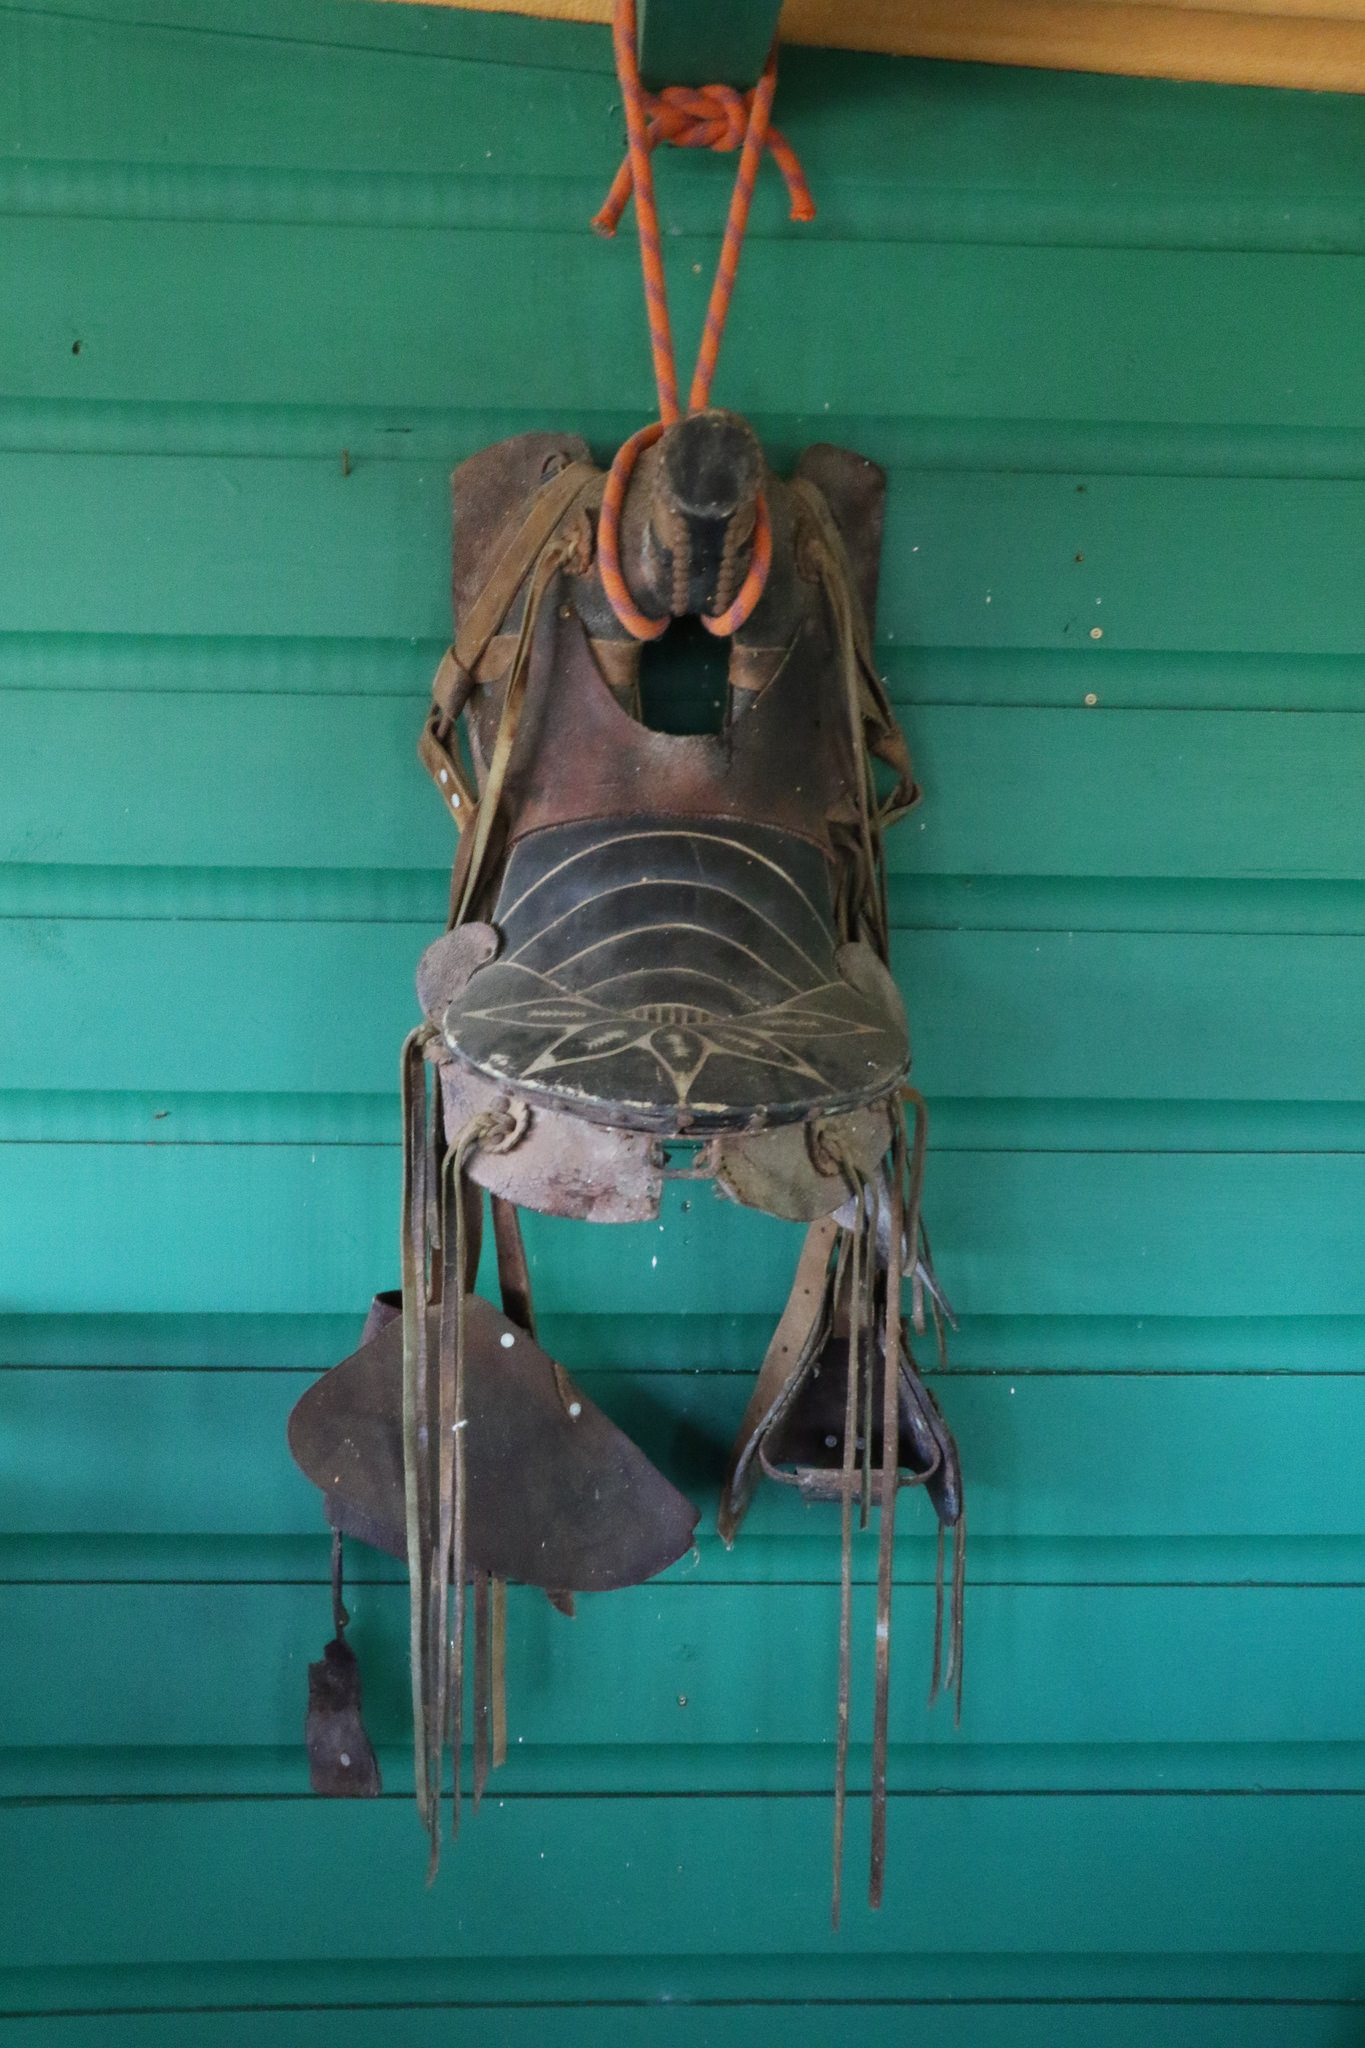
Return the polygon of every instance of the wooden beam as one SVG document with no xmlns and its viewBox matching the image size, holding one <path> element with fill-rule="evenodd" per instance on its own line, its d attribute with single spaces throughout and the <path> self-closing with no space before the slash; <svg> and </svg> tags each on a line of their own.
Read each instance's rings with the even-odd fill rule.
<svg viewBox="0 0 1365 2048">
<path fill-rule="evenodd" d="M 637 0 L 639 56 L 642 80 L 653 91 L 669 84 L 700 85 L 714 82 L 747 89 L 757 82 L 777 30 L 781 0 Z"/>
<path fill-rule="evenodd" d="M 1266 6 L 1226 0 L 1170 0 L 1159 6 L 1136 0 L 944 0 L 785 0 L 781 28 L 784 41 L 1007 65 L 1351 92 L 1365 91 L 1365 6 L 1354 0 L 1273 0 Z"/>
<path fill-rule="evenodd" d="M 1115 0 L 909 0 L 784 0 L 779 29 L 783 42 L 995 64 L 1353 93 L 1365 92 L 1365 0 Z M 425 4 L 452 5 L 580 22 L 609 23 L 612 0 L 425 0 Z M 645 0 L 657 22 L 689 0 Z M 723 0 L 690 0 L 720 22 L 728 13 Z M 734 65 L 734 83 L 752 83 L 748 62 Z M 732 12 L 742 20 L 750 16 L 748 0 L 733 0 Z M 674 73 L 663 82 L 686 82 Z"/>
</svg>

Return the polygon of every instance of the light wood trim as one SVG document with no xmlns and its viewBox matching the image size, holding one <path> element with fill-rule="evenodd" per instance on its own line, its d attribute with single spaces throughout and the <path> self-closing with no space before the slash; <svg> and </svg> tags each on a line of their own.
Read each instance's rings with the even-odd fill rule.
<svg viewBox="0 0 1365 2048">
<path fill-rule="evenodd" d="M 490 13 L 506 13 L 552 20 L 601 25 L 609 25 L 612 15 L 612 0 L 415 0 L 415 4 L 465 8 L 471 11 Z"/>
<path fill-rule="evenodd" d="M 792 41 L 990 63 L 1351 92 L 1365 91 L 1365 7 L 1348 0 L 1318 0 L 1314 13 L 1285 0 L 1275 9 L 1231 5 L 1229 0 L 1194 6 L 1185 0 L 1162 6 L 1134 4 L 1134 0 L 956 0 L 836 0 L 785 0 L 781 32 Z"/>
<path fill-rule="evenodd" d="M 793 43 L 1008 65 L 1347 92 L 1365 92 L 1365 0 L 1169 0 L 1163 5 L 1144 4 L 1144 0 L 785 0 L 781 20 L 782 39 Z M 605 23 L 610 19 L 612 0 L 423 0 L 423 4 L 454 5 L 578 22 Z"/>
</svg>

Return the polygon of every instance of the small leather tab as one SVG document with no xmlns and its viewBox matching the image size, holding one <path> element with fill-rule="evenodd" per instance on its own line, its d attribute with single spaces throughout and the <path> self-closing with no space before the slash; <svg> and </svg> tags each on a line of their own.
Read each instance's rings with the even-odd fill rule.
<svg viewBox="0 0 1365 2048">
<path fill-rule="evenodd" d="M 397 1289 L 375 1293 L 362 1330 L 361 1343 L 367 1343 L 392 1322 L 401 1317 L 401 1292 Z"/>
<path fill-rule="evenodd" d="M 309 1701 L 305 1729 L 312 1790 L 324 1797 L 378 1797 L 383 1787 L 377 1758 L 361 1721 L 361 1683 L 358 1659 L 340 1635 L 326 1645 L 322 1661 L 309 1664 Z"/>
<path fill-rule="evenodd" d="M 641 643 L 631 639 L 619 639 L 591 635 L 588 643 L 595 662 L 607 686 L 625 707 L 634 702 L 638 691 L 641 662 Z"/>
<path fill-rule="evenodd" d="M 464 991 L 473 975 L 497 956 L 501 942 L 499 931 L 490 924 L 472 921 L 453 928 L 428 946 L 422 955 L 416 971 L 416 990 L 425 1015 L 439 1023 L 451 1001 Z"/>
<path fill-rule="evenodd" d="M 790 652 L 790 646 L 752 646 L 736 641 L 731 648 L 728 675 L 729 686 L 748 695 L 758 695 L 769 685 Z"/>
<path fill-rule="evenodd" d="M 890 1118 L 884 1102 L 809 1123 L 717 1139 L 718 1163 L 715 1170 L 716 1188 L 738 1203 L 793 1221 L 810 1222 L 841 1208 L 847 1198 L 847 1185 L 838 1161 L 854 1164 L 866 1179 L 872 1176 L 890 1141 Z"/>
<path fill-rule="evenodd" d="M 663 1179 L 650 1133 L 594 1125 L 570 1112 L 536 1105 L 522 1139 L 508 1153 L 479 1149 L 468 1162 L 471 1179 L 509 1202 L 545 1213 L 602 1223 L 651 1221 L 658 1215 Z M 461 1060 L 445 1060 L 440 1069 L 448 1139 L 452 1140 L 469 1118 L 508 1100 L 508 1085 L 478 1074 Z"/>
<path fill-rule="evenodd" d="M 448 810 L 462 835 L 477 813 L 477 797 L 472 785 L 454 753 L 438 738 L 433 715 L 423 728 L 418 741 L 419 758 L 446 801 Z"/>
</svg>

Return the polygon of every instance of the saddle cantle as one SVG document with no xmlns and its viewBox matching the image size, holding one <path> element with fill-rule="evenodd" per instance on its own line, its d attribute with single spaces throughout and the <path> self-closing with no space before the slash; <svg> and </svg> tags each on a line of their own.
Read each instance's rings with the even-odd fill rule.
<svg viewBox="0 0 1365 2048">
<path fill-rule="evenodd" d="M 567 1427 L 549 1359 L 537 1350 L 516 1207 L 603 1222 L 653 1217 L 680 1143 L 724 1197 L 811 1225 L 797 1280 L 735 1447 L 718 1523 L 730 1542 L 761 1474 L 842 1503 L 844 1600 L 836 1810 L 841 1831 L 848 1732 L 847 1628 L 853 1503 L 881 1508 L 874 1766 L 874 1899 L 880 1897 L 894 1504 L 901 1484 L 924 1484 L 943 1528 L 957 1531 L 949 1672 L 959 1671 L 963 1507 L 955 1447 L 910 1354 L 899 1303 L 907 1279 L 916 1329 L 938 1298 L 919 1217 L 924 1107 L 904 1089 L 910 1046 L 903 1004 L 890 972 L 881 833 L 918 799 L 908 756 L 871 657 L 885 477 L 869 460 L 826 445 L 806 450 L 786 480 L 770 474 L 753 431 L 736 414 L 706 410 L 676 423 L 638 457 L 613 530 L 630 606 L 622 611 L 597 549 L 605 479 L 577 437 L 528 433 L 477 454 L 454 472 L 454 643 L 439 669 L 419 750 L 459 831 L 448 931 L 426 950 L 416 976 L 425 1021 L 405 1048 L 404 1324 L 361 1348 L 297 1424 L 336 1526 L 407 1551 L 412 1587 L 418 1798 L 432 1831 L 447 1723 L 458 1761 L 464 1578 L 520 1578 L 555 1588 L 630 1583 L 659 1569 L 691 1542 L 692 1510 L 602 1416 Z M 723 629 L 762 549 L 771 551 L 763 591 L 742 622 L 723 636 L 725 700 L 718 730 L 667 732 L 645 722 L 641 638 L 681 619 Z M 491 1194 L 507 1320 L 470 1294 L 481 1188 Z M 597 1545 L 578 1527 L 588 1475 L 617 1489 L 622 1515 Z M 355 1421 L 367 1401 L 381 1422 L 366 1438 Z M 916 1102 L 914 1145 L 905 1132 L 905 1100 Z M 553 1565 L 537 1570 L 541 1528 Z M 520 1518 L 519 1547 L 499 1539 Z"/>
</svg>

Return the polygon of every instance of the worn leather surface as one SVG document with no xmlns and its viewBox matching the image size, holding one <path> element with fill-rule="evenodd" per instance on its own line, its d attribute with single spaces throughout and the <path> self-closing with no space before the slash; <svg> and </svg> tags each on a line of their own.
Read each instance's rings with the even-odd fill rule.
<svg viewBox="0 0 1365 2048">
<path fill-rule="evenodd" d="M 663 1188 L 663 1173 L 656 1142 L 648 1133 L 592 1124 L 571 1112 L 541 1103 L 531 1113 L 520 1141 L 510 1150 L 477 1150 L 470 1155 L 466 1170 L 470 1179 L 490 1193 L 533 1210 L 596 1223 L 642 1222 L 657 1217 Z M 451 1145 L 471 1119 L 494 1109 L 508 1100 L 504 1084 L 451 1057 L 440 1068 L 446 1138 Z"/>
<path fill-rule="evenodd" d="M 797 1486 L 810 1499 L 836 1499 L 840 1493 L 849 1360 L 847 1336 L 831 1334 L 813 1361 L 758 1432 L 755 1446 L 767 1475 Z M 940 1521 L 952 1525 L 961 1512 L 961 1483 L 955 1446 L 930 1392 L 903 1348 L 899 1368 L 899 1434 L 897 1463 L 904 1484 L 924 1483 Z M 871 1342 L 873 1438 L 865 1459 L 872 1467 L 872 1495 L 878 1498 L 882 1457 L 883 1352 L 877 1336 Z"/>
<path fill-rule="evenodd" d="M 443 1033 L 447 1130 L 452 1140 L 469 1115 L 509 1097 L 532 1108 L 524 1139 L 509 1153 L 471 1155 L 470 1175 L 508 1199 L 557 1214 L 615 1222 L 655 1213 L 663 1158 L 640 1148 L 637 1134 L 717 1138 L 710 1162 L 729 1197 L 805 1221 L 842 1200 L 807 1142 L 780 1140 L 781 1127 L 842 1120 L 842 1151 L 871 1167 L 863 1107 L 884 1100 L 908 1067 L 908 1035 L 899 994 L 861 923 L 849 867 L 856 855 L 863 744 L 881 744 L 869 700 L 851 714 L 846 666 L 816 558 L 832 525 L 865 621 L 875 607 L 885 476 L 867 458 L 822 444 L 801 456 L 791 485 L 762 472 L 773 533 L 773 567 L 757 609 L 729 644 L 730 700 L 723 732 L 681 735 L 653 731 L 633 715 L 639 652 L 607 603 L 591 550 L 592 496 L 570 516 L 586 523 L 585 568 L 565 568 L 536 622 L 514 743 L 499 782 L 483 871 L 467 905 L 472 940 L 453 933 L 430 950 L 418 980 L 425 1011 Z M 453 598 L 462 633 L 515 548 L 520 524 L 554 480 L 588 459 L 577 437 L 530 433 L 480 452 L 454 473 Z M 636 602 L 661 615 L 678 599 L 674 544 L 688 519 L 681 501 L 661 527 L 671 442 L 641 456 L 622 513 L 622 561 Z M 464 718 L 479 783 L 485 785 L 527 600 L 522 589 L 478 660 Z M 715 414 L 716 446 L 760 450 L 743 421 Z M 694 570 L 716 552 L 697 542 Z M 706 422 L 687 428 L 701 447 Z"/>
<path fill-rule="evenodd" d="M 884 1100 L 859 1109 L 798 1126 L 786 1125 L 771 1130 L 724 1137 L 716 1143 L 715 1183 L 718 1191 L 735 1201 L 789 1221 L 810 1222 L 830 1213 L 845 1182 L 831 1162 L 836 1156 L 852 1162 L 859 1172 L 871 1175 L 890 1141 L 890 1117 Z"/>
<path fill-rule="evenodd" d="M 906 1070 L 909 1037 L 895 985 L 866 966 L 856 982 L 840 971 L 827 864 L 817 847 L 790 833 L 748 822 L 676 821 L 651 814 L 557 826 L 517 838 L 489 921 L 502 936 L 498 957 L 474 972 L 445 1010 L 441 1028 L 450 1052 L 519 1093 L 597 1121 L 669 1132 L 741 1129 L 757 1116 L 774 1125 L 841 1110 L 884 1096 Z"/>
<path fill-rule="evenodd" d="M 500 1278 L 516 1322 L 466 1293 L 462 1316 L 409 1315 L 406 1385 L 410 1488 L 404 1479 L 404 1333 L 393 1302 L 377 1303 L 360 1349 L 305 1394 L 290 1419 L 290 1444 L 337 1527 L 410 1561 L 419 1805 L 433 1827 L 450 1685 L 461 1700 L 459 1596 L 453 1649 L 446 1633 L 447 1564 L 484 1599 L 490 1578 L 542 1585 L 557 1599 L 646 1581 L 689 1548 L 697 1513 L 534 1343 L 529 1268 L 510 1203 L 605 1222 L 655 1215 L 667 1173 L 713 1176 L 719 1193 L 837 1236 L 831 1213 L 877 1171 L 910 1055 L 904 1008 L 889 973 L 881 831 L 917 794 L 871 653 L 885 478 L 867 459 L 823 445 L 806 451 L 789 483 L 768 473 L 755 435 L 737 416 L 711 413 L 681 422 L 639 458 L 620 516 L 621 566 L 633 604 L 653 620 L 725 611 L 768 520 L 773 559 L 762 597 L 730 643 L 724 724 L 718 732 L 667 734 L 641 722 L 640 653 L 607 600 L 595 552 L 603 479 L 576 436 L 527 434 L 475 455 L 454 474 L 456 643 L 441 664 L 419 750 L 460 833 L 448 931 L 422 958 L 417 987 L 428 1022 L 406 1045 L 404 1271 L 410 1309 L 429 1282 L 452 1310 L 477 1261 L 470 1184 L 493 1191 Z M 814 1315 L 787 1361 L 771 1349 L 731 1517 L 762 1468 L 819 1495 L 843 1457 L 825 1411 L 840 1382 L 837 1329 Z M 344 1791 L 359 1684 L 343 1642 L 314 1671 L 318 1789 Z M 901 1366 L 902 1467 L 943 1488 L 956 1453 L 909 1362 Z M 440 1075 L 439 1119 L 425 1113 L 427 1061 Z M 892 768 L 895 793 L 873 784 L 873 757 Z"/>
<path fill-rule="evenodd" d="M 762 599 L 730 645 L 735 680 L 727 730 L 723 735 L 675 735 L 652 731 L 631 717 L 613 692 L 623 664 L 602 663 L 601 649 L 619 643 L 628 668 L 634 646 L 608 605 L 595 565 L 584 574 L 561 576 L 559 601 L 546 607 L 537 630 L 526 702 L 501 801 L 507 844 L 545 826 L 606 817 L 733 818 L 794 831 L 837 860 L 841 833 L 854 823 L 861 762 L 855 755 L 827 604 L 801 545 L 806 516 L 800 495 L 770 472 L 763 480 L 773 535 L 773 564 Z M 474 604 L 549 464 L 583 460 L 584 445 L 572 436 L 526 435 L 483 451 L 458 468 L 453 479 L 455 530 L 453 590 L 457 623 Z M 852 573 L 869 619 L 875 597 L 885 479 L 876 465 L 849 451 L 822 446 L 805 451 L 795 473 L 819 484 L 840 529 Z M 623 512 L 623 564 L 634 564 L 631 589 L 648 609 L 651 573 L 658 587 L 654 610 L 666 614 L 667 562 L 654 564 L 645 529 L 655 488 L 658 448 L 640 457 Z M 501 705 L 502 678 L 483 672 L 466 709 L 473 757 L 481 778 L 487 767 Z M 523 599 L 516 600 L 503 623 L 504 645 L 519 627 Z"/>
<path fill-rule="evenodd" d="M 735 1438 L 721 1492 L 717 1528 L 727 1544 L 733 1542 L 761 1474 L 798 1486 L 810 1498 L 838 1498 L 841 1488 L 850 1353 L 847 1300 L 829 1263 L 842 1229 L 838 1216 L 819 1218 L 808 1234 L 790 1294 Z M 955 1525 L 962 1513 L 962 1484 L 956 1444 L 903 1338 L 899 1358 L 897 1463 L 906 1483 L 924 1483 L 941 1523 Z M 858 1442 L 858 1463 L 874 1466 L 871 1489 L 876 1497 L 880 1483 L 885 1348 L 883 1258 L 871 1319 L 861 1338 L 861 1355 L 871 1379 L 872 1446 Z"/>
<path fill-rule="evenodd" d="M 309 1759 L 311 1790 L 327 1797 L 379 1797 L 382 1791 L 381 1770 L 361 1718 L 362 1696 L 360 1669 L 355 1655 L 341 1635 L 326 1644 L 322 1660 L 309 1665 L 309 1701 L 305 1724 L 305 1742 Z"/>
<path fill-rule="evenodd" d="M 636 1583 L 663 1569 L 690 1548 L 698 1512 L 521 1328 L 475 1294 L 467 1300 L 466 1415 L 468 1570 L 557 1590 L 598 1591 Z M 402 1322 L 392 1315 L 359 1349 L 308 1389 L 289 1416 L 289 1443 L 297 1463 L 324 1495 L 328 1518 L 344 1532 L 406 1560 L 402 1434 Z M 431 1357 L 437 1354 L 439 1309 L 430 1309 L 428 1323 Z"/>
</svg>

